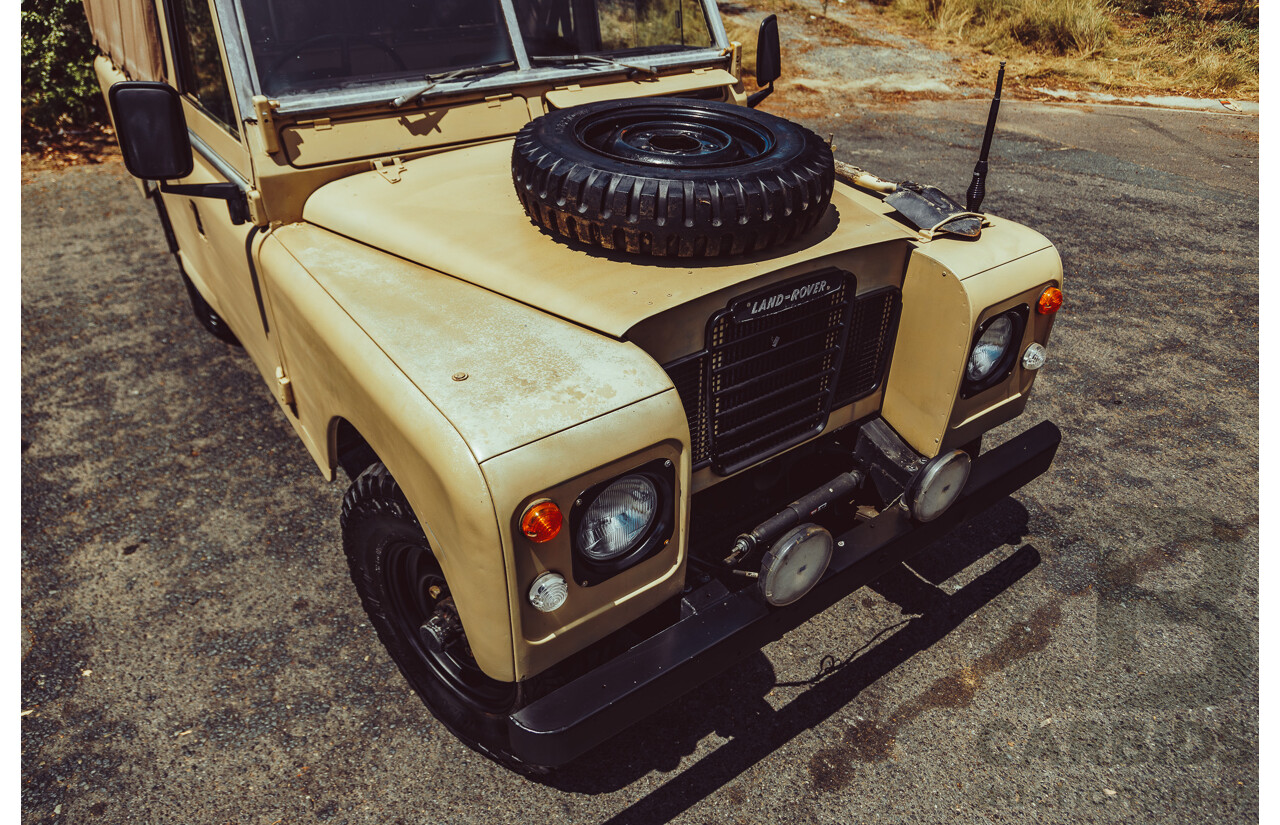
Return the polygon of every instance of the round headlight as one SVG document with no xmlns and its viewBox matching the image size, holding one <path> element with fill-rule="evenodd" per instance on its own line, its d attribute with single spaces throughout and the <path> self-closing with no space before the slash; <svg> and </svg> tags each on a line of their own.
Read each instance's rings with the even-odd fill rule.
<svg viewBox="0 0 1280 825">
<path fill-rule="evenodd" d="M 1014 325 L 1011 317 L 1007 314 L 998 317 L 988 325 L 971 352 L 966 372 L 969 381 L 976 382 L 989 378 L 1004 359 L 1011 343 Z"/>
<path fill-rule="evenodd" d="M 589 559 L 595 561 L 608 561 L 618 558 L 638 546 L 658 514 L 659 498 L 655 484 L 643 475 L 626 476 L 611 484 L 595 498 L 581 518 L 576 535 L 578 549 Z"/>
<path fill-rule="evenodd" d="M 815 585 L 827 569 L 833 550 L 832 536 L 827 530 L 811 522 L 795 527 L 780 538 L 764 556 L 758 583 L 760 591 L 768 603 L 775 606 L 785 606 L 798 600 Z"/>
<path fill-rule="evenodd" d="M 942 515 L 959 496 L 968 478 L 971 467 L 971 460 L 968 454 L 959 449 L 947 454 L 936 457 L 928 463 L 918 478 L 910 497 L 909 512 L 917 520 L 923 522 L 931 521 Z"/>
</svg>

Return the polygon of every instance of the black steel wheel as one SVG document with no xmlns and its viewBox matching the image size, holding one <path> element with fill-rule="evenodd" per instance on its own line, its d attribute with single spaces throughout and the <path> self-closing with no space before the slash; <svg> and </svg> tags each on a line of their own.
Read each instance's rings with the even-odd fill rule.
<svg viewBox="0 0 1280 825">
<path fill-rule="evenodd" d="M 697 100 L 658 98 L 599 102 L 556 111 L 525 124 L 513 146 L 512 172 L 517 194 L 531 219 L 545 230 L 566 239 L 632 254 L 684 257 L 715 257 L 761 251 L 796 239 L 813 229 L 827 209 L 834 184 L 834 165 L 830 147 L 809 129 L 781 118 L 741 106 Z"/>
<path fill-rule="evenodd" d="M 446 580 L 419 524 L 397 483 L 380 461 L 361 472 L 344 497 L 341 520 L 345 550 L 351 575 L 372 624 L 396 665 L 436 718 L 466 744 L 508 766 L 527 773 L 542 773 L 540 768 L 519 762 L 509 751 L 506 716 L 518 706 L 518 685 L 495 680 L 483 673 L 474 660 Z"/>
</svg>

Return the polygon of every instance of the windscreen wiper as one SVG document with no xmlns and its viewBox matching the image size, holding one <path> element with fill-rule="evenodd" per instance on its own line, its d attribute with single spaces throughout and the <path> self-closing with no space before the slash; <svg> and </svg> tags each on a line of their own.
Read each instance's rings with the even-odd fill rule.
<svg viewBox="0 0 1280 825">
<path fill-rule="evenodd" d="M 583 55 L 547 55 L 529 56 L 529 61 L 536 64 L 541 63 L 559 66 L 586 63 L 598 63 L 626 69 L 629 77 L 639 74 L 646 76 L 657 77 L 659 73 L 650 66 L 635 65 L 602 55 L 587 54 Z"/>
<path fill-rule="evenodd" d="M 515 66 L 515 61 L 507 61 L 464 67 L 444 72 L 425 75 L 428 83 L 415 91 L 398 96 L 391 101 L 391 107 L 398 108 L 414 101 L 424 94 L 436 87 L 439 83 L 487 73 L 500 69 Z"/>
</svg>

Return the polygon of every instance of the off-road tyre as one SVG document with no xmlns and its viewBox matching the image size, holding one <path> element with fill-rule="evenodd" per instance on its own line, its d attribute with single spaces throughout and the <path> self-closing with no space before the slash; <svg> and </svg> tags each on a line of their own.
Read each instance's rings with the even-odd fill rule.
<svg viewBox="0 0 1280 825">
<path fill-rule="evenodd" d="M 812 131 L 782 118 L 741 106 L 689 99 L 647 98 L 585 104 L 547 114 L 526 124 L 515 137 L 511 173 L 523 208 L 537 226 L 563 239 L 630 254 L 688 258 L 711 258 L 757 252 L 803 237 L 820 221 L 829 204 L 834 183 L 834 164 L 830 147 Z"/>
<path fill-rule="evenodd" d="M 369 466 L 350 486 L 343 500 L 341 519 L 344 547 L 351 576 L 372 624 L 395 664 L 435 717 L 465 744 L 509 767 L 530 775 L 545 773 L 545 769 L 518 761 L 510 752 L 506 716 L 519 705 L 518 685 L 492 680 L 479 671 L 462 636 L 449 648 L 440 645 L 437 637 L 422 629 L 425 614 L 448 614 L 453 607 L 446 582 L 420 524 L 395 480 L 380 461 Z"/>
</svg>

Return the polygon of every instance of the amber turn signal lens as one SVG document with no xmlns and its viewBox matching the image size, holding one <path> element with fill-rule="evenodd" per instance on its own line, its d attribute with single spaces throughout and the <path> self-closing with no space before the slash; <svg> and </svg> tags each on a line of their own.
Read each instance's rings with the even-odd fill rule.
<svg viewBox="0 0 1280 825">
<path fill-rule="evenodd" d="M 541 500 L 530 505 L 525 511 L 521 519 L 521 529 L 526 537 L 536 543 L 544 543 L 556 537 L 560 532 L 563 525 L 563 516 L 559 507 L 553 502 L 549 500 Z"/>
<path fill-rule="evenodd" d="M 1063 303 L 1063 294 L 1060 289 L 1051 286 L 1045 289 L 1038 301 L 1038 312 L 1041 314 L 1052 314 L 1056 313 Z"/>
</svg>

